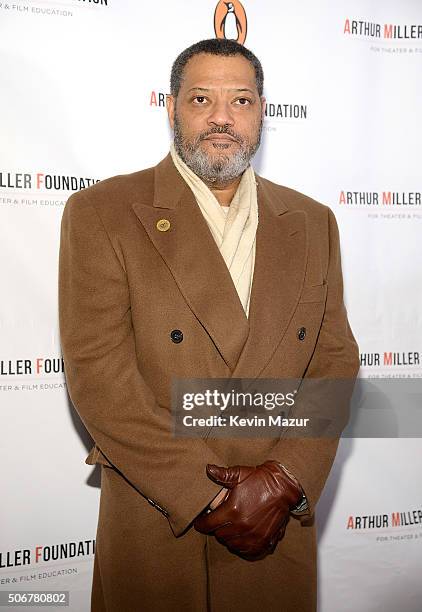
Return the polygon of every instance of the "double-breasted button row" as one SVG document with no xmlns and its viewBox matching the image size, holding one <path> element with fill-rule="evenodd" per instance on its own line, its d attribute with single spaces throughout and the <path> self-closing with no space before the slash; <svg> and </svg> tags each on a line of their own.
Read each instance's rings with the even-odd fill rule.
<svg viewBox="0 0 422 612">
<path fill-rule="evenodd" d="M 171 339 L 174 343 L 178 343 L 182 342 L 183 338 L 183 333 L 180 329 L 175 329 L 170 332 L 170 335 Z M 303 341 L 305 340 L 306 336 L 306 328 L 304 327 L 300 327 L 297 332 L 297 336 L 298 340 Z"/>
</svg>

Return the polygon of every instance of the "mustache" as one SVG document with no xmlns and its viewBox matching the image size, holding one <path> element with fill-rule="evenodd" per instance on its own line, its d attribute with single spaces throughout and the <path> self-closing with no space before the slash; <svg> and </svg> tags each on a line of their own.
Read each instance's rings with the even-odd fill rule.
<svg viewBox="0 0 422 612">
<path fill-rule="evenodd" d="M 198 143 L 205 139 L 213 134 L 227 134 L 240 144 L 243 144 L 244 140 L 241 136 L 234 131 L 230 129 L 226 124 L 222 126 L 217 126 L 198 135 L 197 139 L 196 139 Z"/>
</svg>

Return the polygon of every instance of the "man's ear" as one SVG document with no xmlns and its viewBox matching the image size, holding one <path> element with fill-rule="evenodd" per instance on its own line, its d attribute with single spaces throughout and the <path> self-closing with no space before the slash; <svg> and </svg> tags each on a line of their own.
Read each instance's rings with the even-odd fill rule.
<svg viewBox="0 0 422 612">
<path fill-rule="evenodd" d="M 170 125 L 172 129 L 174 128 L 174 124 L 175 104 L 175 99 L 173 95 L 171 94 L 167 94 L 166 97 L 166 106 L 169 119 Z"/>
<path fill-rule="evenodd" d="M 266 98 L 263 96 L 260 97 L 261 103 L 261 111 L 262 119 L 266 118 L 265 117 L 266 102 Z"/>
</svg>

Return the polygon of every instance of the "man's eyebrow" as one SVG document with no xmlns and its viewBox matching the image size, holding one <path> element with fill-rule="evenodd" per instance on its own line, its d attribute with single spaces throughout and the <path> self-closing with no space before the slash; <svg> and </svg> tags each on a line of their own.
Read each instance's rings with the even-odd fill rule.
<svg viewBox="0 0 422 612">
<path fill-rule="evenodd" d="M 231 88 L 233 89 L 229 89 L 229 91 L 244 92 L 248 92 L 252 94 L 256 93 L 252 90 L 248 88 Z"/>
<path fill-rule="evenodd" d="M 227 88 L 227 91 L 244 92 L 248 92 L 252 94 L 256 93 L 252 90 L 248 88 Z M 195 91 L 200 91 L 207 92 L 212 91 L 208 88 L 198 87 L 193 87 L 188 90 L 188 92 Z M 221 89 L 217 87 L 213 89 Z"/>
</svg>

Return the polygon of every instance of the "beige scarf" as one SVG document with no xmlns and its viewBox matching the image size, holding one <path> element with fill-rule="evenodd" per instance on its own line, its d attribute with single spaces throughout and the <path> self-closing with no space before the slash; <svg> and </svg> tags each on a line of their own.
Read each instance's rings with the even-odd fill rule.
<svg viewBox="0 0 422 612">
<path fill-rule="evenodd" d="M 255 259 L 256 243 L 256 232 L 258 224 L 258 208 L 256 182 L 254 172 L 250 165 L 243 174 L 241 181 L 229 207 L 223 207 L 203 181 L 185 164 L 175 150 L 172 143 L 170 150 L 173 161 L 178 171 L 191 189 L 231 275 L 234 285 L 247 316 L 249 316 L 250 297 Z"/>
</svg>

